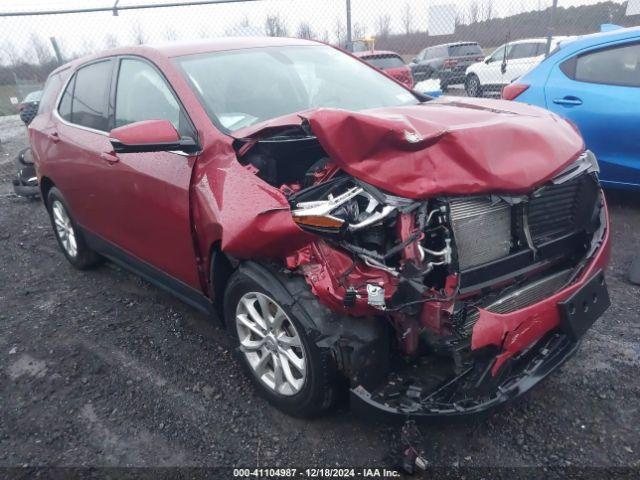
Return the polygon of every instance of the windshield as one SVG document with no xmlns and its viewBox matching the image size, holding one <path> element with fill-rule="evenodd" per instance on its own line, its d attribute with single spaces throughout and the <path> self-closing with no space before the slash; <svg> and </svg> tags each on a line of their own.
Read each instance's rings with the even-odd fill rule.
<svg viewBox="0 0 640 480">
<path fill-rule="evenodd" d="M 416 97 L 389 78 L 355 59 L 329 46 L 306 46 L 270 47 L 203 54 L 178 58 L 177 61 L 214 122 L 231 132 L 250 125 L 284 115 L 313 108 L 323 107 L 338 108 L 355 111 L 373 108 L 418 104 Z"/>
<path fill-rule="evenodd" d="M 402 67 L 405 65 L 401 58 L 397 56 L 377 56 L 371 57 L 363 58 L 365 61 L 374 66 L 381 69 L 396 68 Z"/>
</svg>

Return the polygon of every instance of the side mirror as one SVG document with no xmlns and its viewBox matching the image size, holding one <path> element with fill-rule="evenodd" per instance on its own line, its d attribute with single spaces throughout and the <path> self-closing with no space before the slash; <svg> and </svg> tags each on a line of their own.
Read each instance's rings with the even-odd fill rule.
<svg viewBox="0 0 640 480">
<path fill-rule="evenodd" d="M 484 63 L 487 64 L 491 63 L 491 56 L 487 56 L 486 58 L 485 56 Z"/>
<path fill-rule="evenodd" d="M 417 63 L 418 63 L 418 58 L 416 57 L 417 58 L 413 58 L 410 63 L 414 64 Z"/>
<path fill-rule="evenodd" d="M 195 153 L 200 148 L 192 137 L 181 137 L 171 122 L 167 120 L 147 120 L 133 123 L 113 129 L 109 134 L 109 138 L 115 153 L 136 153 L 170 151 L 183 151 L 187 153 Z"/>
</svg>

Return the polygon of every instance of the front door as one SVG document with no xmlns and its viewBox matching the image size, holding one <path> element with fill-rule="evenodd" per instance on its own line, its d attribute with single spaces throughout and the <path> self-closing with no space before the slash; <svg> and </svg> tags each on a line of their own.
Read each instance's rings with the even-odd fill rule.
<svg viewBox="0 0 640 480">
<path fill-rule="evenodd" d="M 193 288 L 200 287 L 191 227 L 189 193 L 191 173 L 196 157 L 173 152 L 165 152 L 118 154 L 109 151 L 104 154 L 111 156 L 110 169 L 106 181 L 111 192 L 111 206 L 118 220 L 112 226 L 109 239 L 128 253 Z M 115 93 L 112 97 L 114 125 L 118 127 L 134 122 L 146 120 L 169 120 L 182 135 L 195 137 L 194 129 L 164 76 L 150 63 L 140 58 L 124 57 L 119 60 Z"/>
</svg>

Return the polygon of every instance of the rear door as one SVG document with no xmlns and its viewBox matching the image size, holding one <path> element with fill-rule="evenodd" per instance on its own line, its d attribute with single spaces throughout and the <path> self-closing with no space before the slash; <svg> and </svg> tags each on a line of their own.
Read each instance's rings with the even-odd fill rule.
<svg viewBox="0 0 640 480">
<path fill-rule="evenodd" d="M 547 108 L 573 121 L 579 128 L 585 140 L 586 146 L 594 152 L 600 161 L 603 181 L 621 186 L 628 185 L 640 185 L 640 40 L 634 42 L 598 47 L 583 51 L 555 66 L 552 70 L 545 87 L 545 93 Z"/>
<path fill-rule="evenodd" d="M 118 220 L 111 228 L 108 238 L 129 254 L 180 281 L 194 288 L 200 288 L 191 227 L 189 193 L 191 173 L 196 157 L 174 152 L 114 154 L 110 146 L 106 153 L 112 157 L 106 181 L 110 192 L 110 206 Z M 115 77 L 114 93 L 111 97 L 114 128 L 144 120 L 169 120 L 182 135 L 196 138 L 195 130 L 178 98 L 160 71 L 151 63 L 139 57 L 124 57 L 119 59 Z"/>
<path fill-rule="evenodd" d="M 114 220 L 110 204 L 109 192 L 104 180 L 104 173 L 108 166 L 100 155 L 109 148 L 107 104 L 114 61 L 108 58 L 96 61 L 78 68 L 69 81 L 53 115 L 54 121 L 47 130 L 47 163 L 48 173 L 66 198 L 73 217 L 84 228 L 100 235 L 107 235 Z"/>
</svg>

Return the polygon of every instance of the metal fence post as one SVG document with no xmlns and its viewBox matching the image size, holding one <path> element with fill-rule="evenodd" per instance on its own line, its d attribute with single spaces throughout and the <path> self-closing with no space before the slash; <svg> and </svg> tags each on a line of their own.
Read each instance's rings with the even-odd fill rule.
<svg viewBox="0 0 640 480">
<path fill-rule="evenodd" d="M 352 28 L 351 5 L 351 0 L 346 0 L 346 20 L 347 36 L 346 47 L 348 51 L 353 51 L 352 34 Z"/>
<path fill-rule="evenodd" d="M 550 13 L 548 27 L 546 48 L 546 52 L 545 56 L 548 56 L 550 52 L 553 33 L 554 33 L 554 29 L 555 17 L 557 8 L 558 0 L 553 0 L 553 2 Z"/>
</svg>

